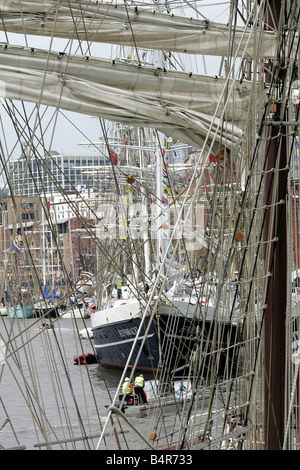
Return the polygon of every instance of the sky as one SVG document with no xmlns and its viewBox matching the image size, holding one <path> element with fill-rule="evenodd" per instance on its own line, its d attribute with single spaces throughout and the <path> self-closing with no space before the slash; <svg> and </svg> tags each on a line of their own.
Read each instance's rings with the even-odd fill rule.
<svg viewBox="0 0 300 470">
<path fill-rule="evenodd" d="M 98 140 L 101 135 L 100 121 L 96 118 L 64 111 L 60 111 L 56 118 L 55 131 L 53 133 L 53 125 L 50 126 L 45 139 L 47 148 L 66 154 L 94 154 L 97 150 L 92 147 L 84 147 L 78 144 L 87 141 L 93 142 Z M 9 119 L 6 112 L 0 106 L 0 136 L 3 146 L 7 148 L 7 156 L 12 155 L 16 159 L 19 154 L 19 146 L 15 148 L 16 137 L 15 132 Z M 205 0 L 201 3 L 201 12 L 204 16 L 216 21 L 221 21 L 225 11 L 226 19 L 228 16 L 228 2 L 220 2 L 212 8 L 212 6 L 202 7 L 202 5 L 209 5 L 213 3 L 212 0 Z M 93 50 L 93 54 L 103 58 L 114 58 L 117 50 L 109 45 L 100 44 Z M 29 47 L 39 48 L 48 50 L 49 42 L 47 38 L 35 37 L 27 37 Z M 208 74 L 215 75 L 218 71 L 218 61 L 214 58 L 205 63 Z M 24 38 L 19 35 L 8 34 L 9 42 L 16 45 L 24 45 Z M 55 40 L 51 49 L 59 51 L 64 49 L 64 42 L 61 40 Z M 199 58 L 198 64 L 200 73 L 204 73 L 204 65 L 203 58 Z M 44 127 L 47 126 L 50 118 L 54 114 L 52 109 L 44 120 Z M 33 104 L 27 103 L 26 107 L 28 115 L 33 108 Z M 6 42 L 4 33 L 0 32 L 0 42 Z M 34 118 L 31 125 L 34 124 Z"/>
</svg>

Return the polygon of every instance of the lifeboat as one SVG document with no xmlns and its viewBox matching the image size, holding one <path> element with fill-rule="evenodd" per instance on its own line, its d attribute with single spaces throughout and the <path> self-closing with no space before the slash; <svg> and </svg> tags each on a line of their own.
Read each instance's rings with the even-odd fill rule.
<svg viewBox="0 0 300 470">
<path fill-rule="evenodd" d="M 90 317 L 97 309 L 97 307 L 95 303 L 94 303 L 90 305 L 88 310 L 89 310 Z"/>
<path fill-rule="evenodd" d="M 92 364 L 97 363 L 97 359 L 95 355 L 95 354 L 90 353 L 86 352 L 87 353 L 81 353 L 73 357 L 74 363 L 74 364 L 78 365 L 85 364 Z"/>
</svg>

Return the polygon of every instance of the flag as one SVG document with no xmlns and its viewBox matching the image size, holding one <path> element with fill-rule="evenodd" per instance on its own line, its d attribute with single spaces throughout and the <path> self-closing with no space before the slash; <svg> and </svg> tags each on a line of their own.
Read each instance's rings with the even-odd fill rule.
<svg viewBox="0 0 300 470">
<path fill-rule="evenodd" d="M 13 244 L 13 249 L 19 253 L 20 251 L 20 249 L 17 244 L 15 240 Z"/>
<path fill-rule="evenodd" d="M 133 189 L 127 182 L 126 187 L 126 192 L 129 193 L 127 192 L 133 193 Z"/>
<path fill-rule="evenodd" d="M 45 285 L 43 290 L 43 294 L 45 299 L 48 299 L 49 297 L 46 285 Z"/>
<path fill-rule="evenodd" d="M 121 231 L 120 238 L 121 240 L 125 240 L 127 241 L 126 231 L 127 231 L 128 224 L 126 219 L 123 214 L 123 216 L 122 220 L 123 219 Z"/>
<path fill-rule="evenodd" d="M 170 188 L 164 185 L 162 185 L 162 190 L 163 194 L 168 195 L 170 196 L 171 194 L 171 192 Z"/>
<path fill-rule="evenodd" d="M 127 206 L 128 204 L 132 204 L 132 197 L 131 195 L 133 194 L 133 190 L 131 186 L 127 183 L 126 182 L 125 199 Z"/>
<path fill-rule="evenodd" d="M 210 154 L 209 157 L 209 162 L 212 163 L 217 163 L 218 159 L 218 157 L 213 154 Z"/>
<path fill-rule="evenodd" d="M 52 297 L 55 298 L 59 298 L 59 295 L 55 293 L 55 291 L 53 288 Z"/>
<path fill-rule="evenodd" d="M 112 150 L 110 150 L 110 156 L 111 160 L 114 165 L 117 165 L 118 161 L 118 157 L 116 153 Z"/>
<path fill-rule="evenodd" d="M 163 147 L 169 149 L 170 149 L 170 143 L 169 136 L 165 135 L 165 137 L 163 139 Z"/>
<path fill-rule="evenodd" d="M 158 268 L 160 269 L 162 262 L 162 253 L 161 240 L 160 242 L 159 256 L 158 263 Z"/>
</svg>

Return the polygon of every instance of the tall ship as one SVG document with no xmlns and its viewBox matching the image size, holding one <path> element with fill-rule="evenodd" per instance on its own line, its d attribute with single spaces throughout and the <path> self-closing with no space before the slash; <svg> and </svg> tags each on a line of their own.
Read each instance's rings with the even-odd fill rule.
<svg viewBox="0 0 300 470">
<path fill-rule="evenodd" d="M 77 448 L 115 450 L 181 451 L 207 449 L 240 450 L 298 450 L 300 445 L 299 426 L 299 112 L 299 2 L 267 0 L 230 1 L 223 4 L 195 2 L 73 2 L 50 0 L 18 2 L 0 0 L 1 178 L 1 237 L 0 390 L 13 390 L 1 396 L 0 445 L 7 448 L 17 433 L 6 431 L 18 413 L 10 399 L 18 389 L 35 427 L 25 446 L 36 448 Z M 121 390 L 140 373 L 145 374 L 148 403 L 141 404 Z M 71 146 L 75 140 L 80 144 L 80 158 L 53 150 L 54 146 Z M 77 368 L 70 369 L 70 344 L 75 347 Z"/>
<path fill-rule="evenodd" d="M 181 269 L 178 233 L 184 230 L 178 230 L 178 221 L 187 225 L 184 229 L 185 234 L 189 229 L 191 250 L 207 251 L 207 236 L 204 229 L 204 218 L 208 219 L 201 195 L 194 203 L 193 213 L 185 221 L 188 205 L 171 197 L 182 181 L 186 182 L 186 171 L 190 172 L 191 164 L 171 163 L 172 153 L 180 148 L 191 152 L 193 160 L 196 154 L 185 145 L 167 143 L 165 135 L 160 153 L 158 136 L 153 132 L 152 138 L 145 142 L 133 142 L 125 144 L 127 165 L 121 168 L 128 173 L 125 177 L 125 191 L 114 206 L 108 205 L 105 210 L 101 232 L 120 237 L 114 241 L 120 245 L 135 243 L 139 259 L 133 254 L 131 267 L 128 262 L 120 263 L 110 290 L 111 295 L 106 297 L 106 309 L 104 301 L 100 309 L 95 309 L 91 316 L 91 325 L 96 353 L 101 364 L 111 367 L 134 367 L 138 370 L 156 370 L 168 366 L 170 370 L 187 366 L 190 350 L 196 352 L 201 342 L 206 344 L 206 350 L 215 349 L 215 341 L 219 342 L 217 348 L 227 352 L 227 359 L 238 334 L 238 324 L 232 320 L 215 296 L 216 276 L 204 293 L 203 287 L 205 272 L 197 271 L 198 259 L 191 269 L 191 275 Z M 147 166 L 130 166 L 130 157 L 134 160 L 134 155 L 130 154 L 130 147 L 137 149 L 143 148 L 155 155 Z M 140 198 L 140 193 L 136 197 L 135 180 L 144 173 L 152 184 L 143 183 L 147 197 Z M 222 352 L 216 366 L 220 374 L 224 366 L 226 353 Z M 120 148 L 120 128 L 117 136 L 112 140 L 115 148 Z M 203 361 L 203 373 L 207 372 L 207 361 Z M 201 332 L 201 336 L 197 339 L 197 332 Z M 118 150 L 119 159 L 123 154 Z M 227 290 L 232 291 L 230 284 Z"/>
</svg>

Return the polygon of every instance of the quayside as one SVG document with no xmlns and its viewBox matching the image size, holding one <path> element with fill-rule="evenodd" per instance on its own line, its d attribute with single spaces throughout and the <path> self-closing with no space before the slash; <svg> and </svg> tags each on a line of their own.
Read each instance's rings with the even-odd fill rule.
<svg viewBox="0 0 300 470">
<path fill-rule="evenodd" d="M 299 450 L 299 232 L 299 2 L 266 0 L 215 2 L 141 1 L 133 5 L 125 2 L 21 1 L 0 1 L 0 264 L 0 448 L 41 449 L 136 450 Z M 150 391 L 148 404 L 139 404 L 134 393 L 128 398 L 122 391 L 125 378 L 132 384 L 141 372 Z"/>
</svg>

